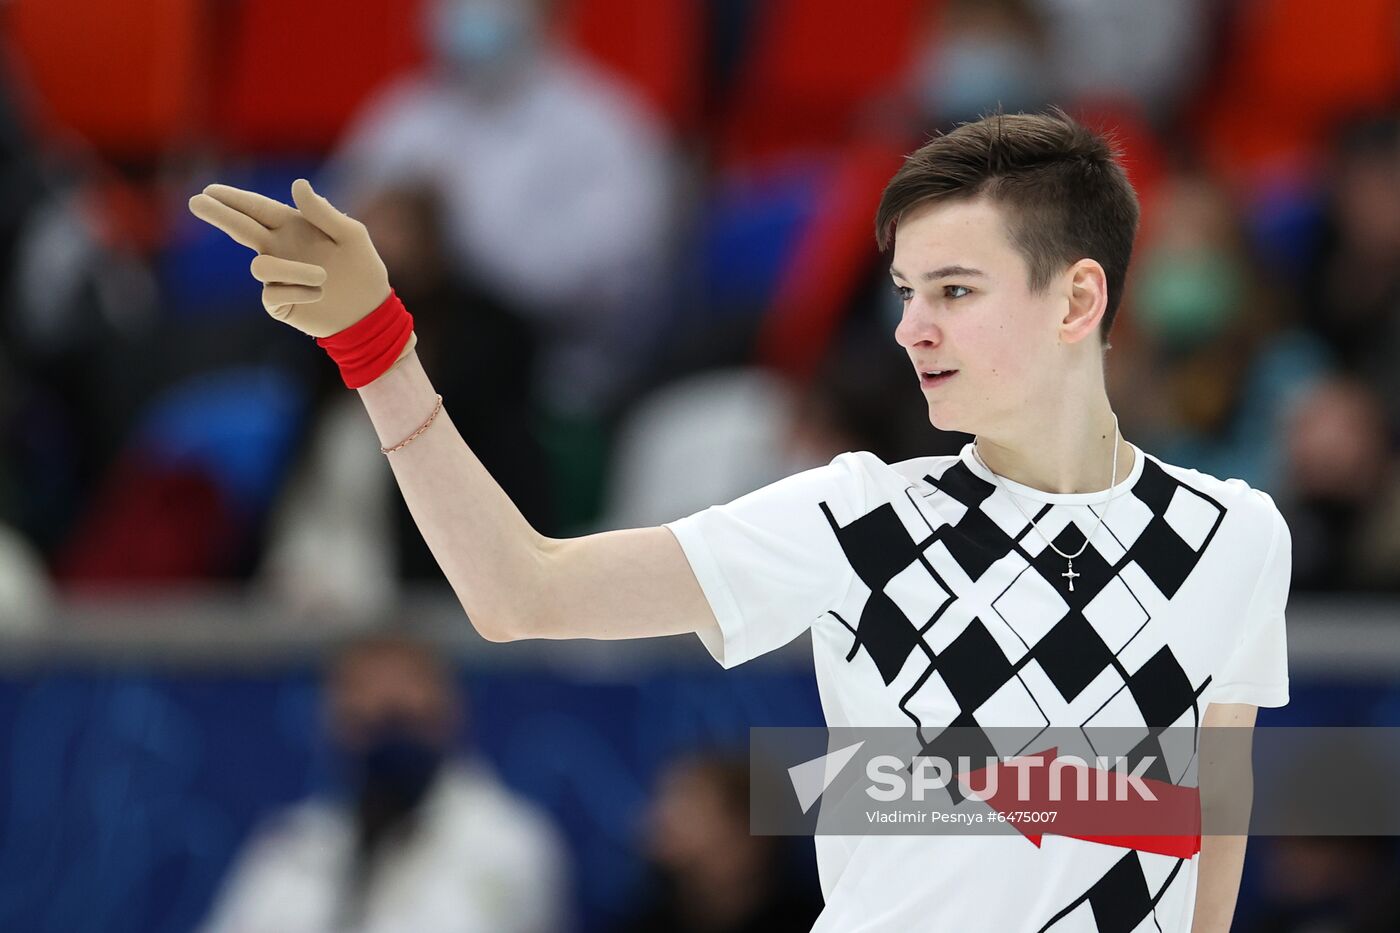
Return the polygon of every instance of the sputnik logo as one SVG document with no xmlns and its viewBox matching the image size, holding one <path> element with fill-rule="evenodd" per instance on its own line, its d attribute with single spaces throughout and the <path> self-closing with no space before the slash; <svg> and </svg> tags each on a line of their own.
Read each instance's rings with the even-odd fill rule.
<svg viewBox="0 0 1400 933">
<path fill-rule="evenodd" d="M 789 768 L 788 772 L 803 813 L 807 813 L 825 791 L 836 779 L 864 744 L 865 740 Z"/>
</svg>

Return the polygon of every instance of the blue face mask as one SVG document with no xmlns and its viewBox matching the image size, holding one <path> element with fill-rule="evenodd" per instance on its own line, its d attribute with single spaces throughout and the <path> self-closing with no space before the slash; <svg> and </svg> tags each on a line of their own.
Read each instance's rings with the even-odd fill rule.
<svg viewBox="0 0 1400 933">
<path fill-rule="evenodd" d="M 420 803 L 438 773 L 446 751 L 439 745 L 400 728 L 384 728 L 362 748 L 344 750 L 348 774 L 354 788 L 361 796 L 372 795 L 392 798 L 406 809 L 412 809 Z"/>
<path fill-rule="evenodd" d="M 468 76 L 493 72 L 514 61 L 529 47 L 533 34 L 532 24 L 528 13 L 521 2 L 503 3 L 474 0 L 451 0 L 438 4 L 429 21 L 429 43 L 442 61 Z"/>
<path fill-rule="evenodd" d="M 1022 42 L 1009 38 L 966 38 L 942 47 L 920 68 L 920 103 L 925 117 L 937 121 L 970 119 L 999 106 L 1007 113 L 1036 109 L 1042 102 L 1046 81 L 1037 64 L 1034 51 Z"/>
</svg>

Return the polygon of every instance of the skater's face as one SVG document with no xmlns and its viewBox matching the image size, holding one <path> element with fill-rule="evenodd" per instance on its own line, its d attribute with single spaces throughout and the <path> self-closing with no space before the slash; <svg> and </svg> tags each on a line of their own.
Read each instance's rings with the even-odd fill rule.
<svg viewBox="0 0 1400 933">
<path fill-rule="evenodd" d="M 1072 361 L 1065 347 L 1089 339 L 1096 341 L 1097 315 L 1086 301 L 1085 282 L 1103 271 L 1094 260 L 1081 260 L 1053 277 L 1044 290 L 1032 292 L 1027 261 L 1012 240 L 1001 208 L 984 198 L 922 204 L 899 218 L 890 273 L 904 308 L 894 336 L 912 361 L 911 378 L 917 381 L 927 401 L 931 424 L 943 430 L 979 433 L 1001 424 L 1022 421 L 1038 400 L 1064 385 L 1064 370 Z M 952 371 L 952 375 L 926 376 L 934 370 Z"/>
</svg>

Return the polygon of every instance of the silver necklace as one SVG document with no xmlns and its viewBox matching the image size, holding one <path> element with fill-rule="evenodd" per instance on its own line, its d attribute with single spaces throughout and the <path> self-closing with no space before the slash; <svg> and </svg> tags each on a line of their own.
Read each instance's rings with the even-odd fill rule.
<svg viewBox="0 0 1400 933">
<path fill-rule="evenodd" d="M 982 467 L 990 473 L 997 484 L 1004 491 L 1026 520 L 1048 546 L 1056 553 L 1068 561 L 1068 570 L 1060 576 L 1068 580 L 1068 591 L 1074 592 L 1074 579 L 1082 575 L 1073 571 L 1073 560 L 1081 555 L 1087 547 L 1091 538 L 1098 531 L 1102 524 L 1112 497 L 1105 501 L 1093 530 L 1085 539 L 1079 550 L 1072 554 L 1068 554 L 1057 548 L 1020 504 L 1016 497 L 1002 481 L 1000 476 L 990 469 L 981 457 L 974 440 L 972 449 L 974 456 Z M 1115 430 L 1115 439 L 1112 466 L 1112 476 L 1109 489 L 1110 493 L 1116 484 L 1119 445 L 1120 441 L 1118 418 L 1115 412 L 1114 416 Z"/>
</svg>

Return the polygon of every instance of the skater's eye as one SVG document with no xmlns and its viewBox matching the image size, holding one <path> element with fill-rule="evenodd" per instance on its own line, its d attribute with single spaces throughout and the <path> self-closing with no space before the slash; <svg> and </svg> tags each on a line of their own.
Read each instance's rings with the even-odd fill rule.
<svg viewBox="0 0 1400 933">
<path fill-rule="evenodd" d="M 899 297 L 902 303 L 906 303 L 913 299 L 914 293 L 912 287 L 893 284 L 894 291 Z"/>
<path fill-rule="evenodd" d="M 964 297 L 972 291 L 968 288 L 960 285 L 948 285 L 944 287 L 945 297 L 952 299 Z M 962 293 L 960 294 L 953 294 L 954 290 Z"/>
</svg>

